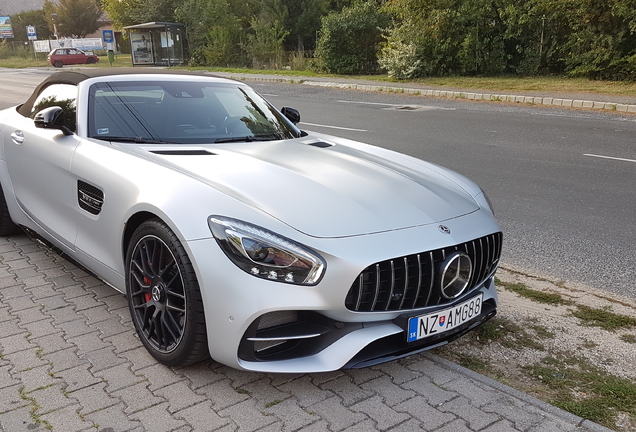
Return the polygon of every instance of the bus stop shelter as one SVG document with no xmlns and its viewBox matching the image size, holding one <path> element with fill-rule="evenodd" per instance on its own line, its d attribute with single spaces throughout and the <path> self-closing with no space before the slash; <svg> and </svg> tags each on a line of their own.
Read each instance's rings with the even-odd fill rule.
<svg viewBox="0 0 636 432">
<path fill-rule="evenodd" d="M 185 25 L 177 23 L 155 22 L 147 23 L 124 27 L 129 33 L 129 37 L 131 49 L 132 66 L 141 65 L 166 66 L 173 66 L 185 64 L 184 53 L 184 47 Z"/>
</svg>

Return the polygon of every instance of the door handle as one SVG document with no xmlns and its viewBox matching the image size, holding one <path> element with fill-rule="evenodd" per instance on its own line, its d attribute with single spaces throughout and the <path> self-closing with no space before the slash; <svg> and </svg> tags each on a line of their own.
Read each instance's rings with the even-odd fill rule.
<svg viewBox="0 0 636 432">
<path fill-rule="evenodd" d="M 20 145 L 24 142 L 24 135 L 22 131 L 18 130 L 17 130 L 13 132 L 12 132 L 10 136 L 11 136 L 12 140 L 15 144 Z"/>
</svg>

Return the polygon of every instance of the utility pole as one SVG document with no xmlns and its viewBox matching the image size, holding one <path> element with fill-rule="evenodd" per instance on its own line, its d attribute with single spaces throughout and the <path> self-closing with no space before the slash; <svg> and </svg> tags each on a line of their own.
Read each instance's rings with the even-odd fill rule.
<svg viewBox="0 0 636 432">
<path fill-rule="evenodd" d="M 59 38 L 56 25 L 57 13 L 52 13 L 52 20 L 54 28 L 54 33 L 56 40 L 59 40 Z"/>
<path fill-rule="evenodd" d="M 541 40 L 540 38 L 540 60 L 542 57 L 543 48 L 544 38 L 545 19 L 546 18 L 544 14 L 542 17 Z"/>
</svg>

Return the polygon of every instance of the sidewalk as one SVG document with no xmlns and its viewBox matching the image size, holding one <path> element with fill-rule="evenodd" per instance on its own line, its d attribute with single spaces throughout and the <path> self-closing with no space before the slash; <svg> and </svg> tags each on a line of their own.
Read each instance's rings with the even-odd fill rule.
<svg viewBox="0 0 636 432">
<path fill-rule="evenodd" d="M 3 432 L 42 431 L 64 432 L 97 430 L 101 432 L 280 431 L 454 431 L 534 431 L 559 432 L 608 430 L 429 353 L 412 356 L 371 368 L 315 374 L 266 374 L 237 371 L 210 360 L 182 369 L 169 368 L 157 363 L 147 352 L 135 335 L 124 296 L 23 235 L 0 239 L 0 428 Z"/>
<path fill-rule="evenodd" d="M 214 72 L 215 75 L 237 80 L 261 82 L 282 82 L 365 91 L 377 91 L 446 98 L 529 104 L 559 107 L 606 110 L 623 112 L 636 113 L 636 96 L 620 96 L 607 94 L 583 93 L 525 92 L 519 92 L 512 94 L 508 92 L 488 90 L 457 88 L 442 86 L 423 85 L 408 82 L 404 83 L 384 82 L 367 80 L 327 77 L 312 77 L 231 73 L 227 72 Z"/>
</svg>

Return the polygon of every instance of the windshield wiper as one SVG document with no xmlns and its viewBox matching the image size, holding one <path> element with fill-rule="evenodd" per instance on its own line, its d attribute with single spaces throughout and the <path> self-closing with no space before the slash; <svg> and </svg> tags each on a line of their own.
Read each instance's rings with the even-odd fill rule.
<svg viewBox="0 0 636 432">
<path fill-rule="evenodd" d="M 153 139 L 149 138 L 139 137 L 125 137 L 117 136 L 101 135 L 96 136 L 91 136 L 91 138 L 108 141 L 127 142 L 139 143 L 150 144 L 175 144 L 174 142 L 170 142 L 166 141 Z"/>
<path fill-rule="evenodd" d="M 243 142 L 266 141 L 279 140 L 284 139 L 282 134 L 273 134 L 266 135 L 248 136 L 237 137 L 221 138 L 217 139 L 213 142 L 215 143 Z"/>
</svg>

